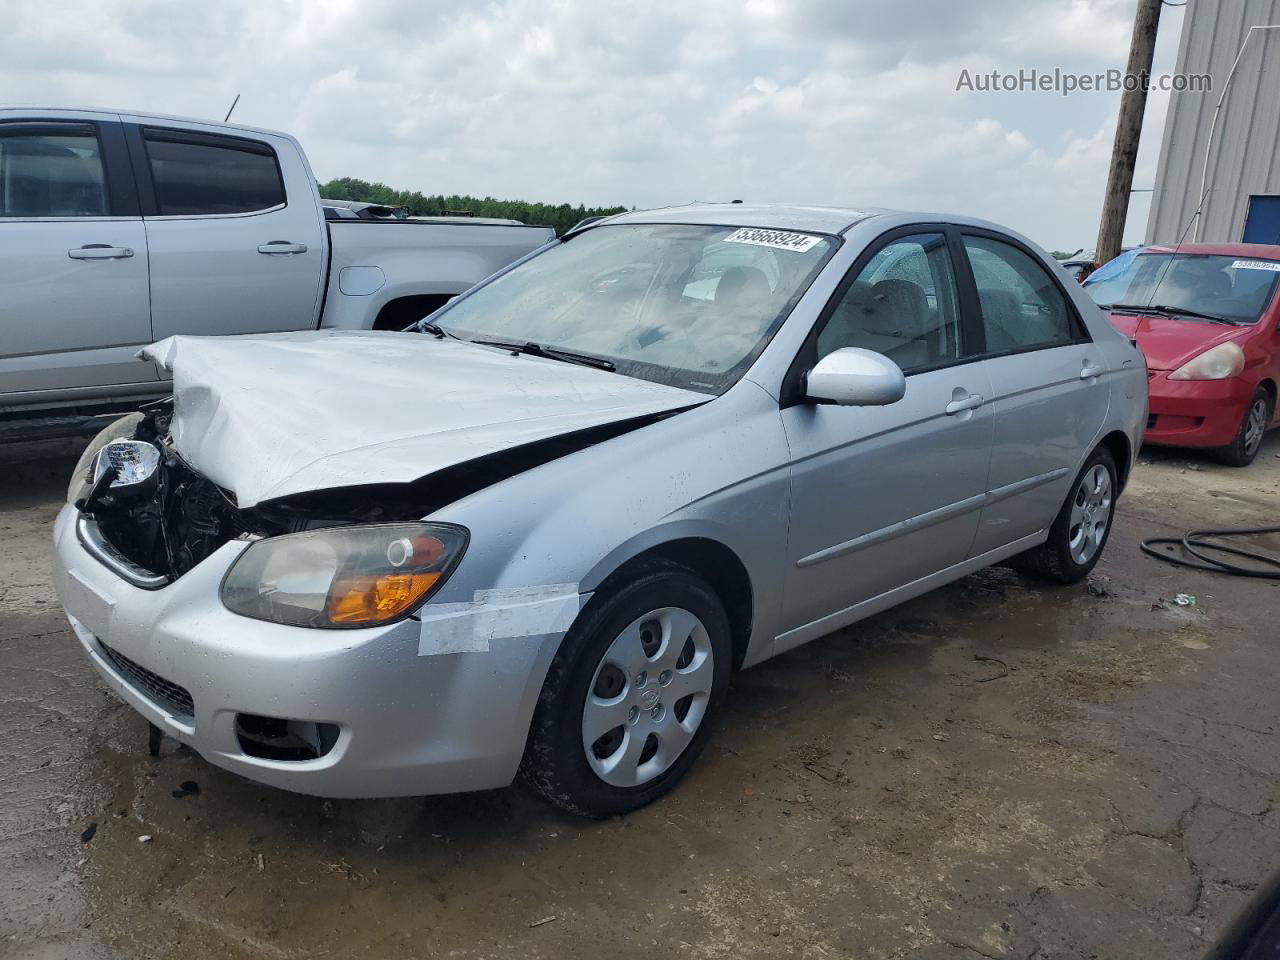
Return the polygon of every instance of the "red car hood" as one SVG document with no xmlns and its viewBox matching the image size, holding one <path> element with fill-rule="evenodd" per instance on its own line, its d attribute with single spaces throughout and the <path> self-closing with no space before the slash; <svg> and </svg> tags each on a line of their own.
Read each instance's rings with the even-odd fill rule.
<svg viewBox="0 0 1280 960">
<path fill-rule="evenodd" d="M 1225 341 L 1235 339 L 1248 332 L 1249 327 L 1229 327 L 1202 321 L 1187 320 L 1155 315 L 1135 315 L 1123 313 L 1111 313 L 1110 321 L 1122 334 L 1135 339 L 1151 370 L 1172 371 L 1210 347 Z"/>
</svg>

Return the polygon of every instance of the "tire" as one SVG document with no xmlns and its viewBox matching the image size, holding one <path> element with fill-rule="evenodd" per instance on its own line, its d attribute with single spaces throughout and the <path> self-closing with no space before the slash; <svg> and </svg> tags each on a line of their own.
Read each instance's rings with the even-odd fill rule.
<svg viewBox="0 0 1280 960">
<path fill-rule="evenodd" d="M 706 743 L 727 694 L 732 658 L 731 632 L 722 602 L 707 584 L 685 568 L 667 561 L 654 561 L 617 586 L 599 591 L 566 635 L 550 667 L 537 703 L 520 771 L 522 779 L 558 807 L 577 815 L 601 819 L 635 810 L 666 794 L 692 766 Z M 620 721 L 596 738 L 596 731 L 616 718 Z"/>
<path fill-rule="evenodd" d="M 1274 410 L 1274 402 L 1268 390 L 1261 385 L 1256 391 L 1247 406 L 1237 433 L 1232 443 L 1215 451 L 1216 458 L 1225 464 L 1237 467 L 1245 467 L 1252 463 L 1259 450 L 1266 431 L 1271 422 Z"/>
<path fill-rule="evenodd" d="M 1111 453 L 1104 447 L 1099 447 L 1092 453 L 1071 485 L 1068 496 L 1053 523 L 1045 543 L 1016 557 L 1011 564 L 1017 569 L 1055 582 L 1069 584 L 1081 581 L 1091 572 L 1103 553 L 1112 528 L 1117 487 L 1117 469 Z M 1091 492 L 1101 485 L 1105 474 L 1105 490 L 1101 490 L 1101 499 L 1086 511 L 1085 517 L 1091 526 L 1080 522 L 1081 499 L 1090 500 Z M 1092 529 L 1091 548 L 1086 551 L 1078 538 L 1087 529 Z M 1106 517 L 1099 517 L 1099 510 L 1104 508 Z"/>
</svg>

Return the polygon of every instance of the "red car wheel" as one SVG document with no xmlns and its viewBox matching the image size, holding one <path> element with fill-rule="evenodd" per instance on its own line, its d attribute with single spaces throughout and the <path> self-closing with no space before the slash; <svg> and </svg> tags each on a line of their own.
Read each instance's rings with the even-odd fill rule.
<svg viewBox="0 0 1280 960">
<path fill-rule="evenodd" d="M 1241 467 L 1247 466 L 1255 459 L 1267 429 L 1271 423 L 1273 411 L 1273 400 L 1268 390 L 1264 387 L 1259 387 L 1251 399 L 1236 436 L 1232 443 L 1218 451 L 1220 459 L 1229 465 Z"/>
</svg>

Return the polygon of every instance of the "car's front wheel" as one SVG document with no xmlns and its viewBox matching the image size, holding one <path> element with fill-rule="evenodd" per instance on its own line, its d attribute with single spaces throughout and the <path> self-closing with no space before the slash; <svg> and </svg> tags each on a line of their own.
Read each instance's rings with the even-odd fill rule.
<svg viewBox="0 0 1280 960">
<path fill-rule="evenodd" d="M 1248 466 L 1255 459 L 1273 415 L 1272 400 L 1270 393 L 1261 385 L 1252 397 L 1233 442 L 1217 451 L 1220 460 L 1228 465 L 1240 467 Z"/>
<path fill-rule="evenodd" d="M 691 766 L 703 748 L 727 690 L 732 656 L 730 629 L 722 602 L 705 582 L 677 564 L 657 562 L 599 594 L 567 634 L 548 673 L 535 712 L 521 770 L 523 778 L 553 803 L 572 813 L 597 818 L 625 813 L 647 804 L 670 790 Z"/>
<path fill-rule="evenodd" d="M 1111 453 L 1104 447 L 1099 447 L 1090 456 L 1072 484 L 1069 495 L 1050 528 L 1048 537 L 1043 544 L 1016 557 L 1011 565 L 1027 572 L 1063 583 L 1074 583 L 1084 579 L 1100 559 L 1111 530 L 1117 487 L 1117 469 Z"/>
</svg>

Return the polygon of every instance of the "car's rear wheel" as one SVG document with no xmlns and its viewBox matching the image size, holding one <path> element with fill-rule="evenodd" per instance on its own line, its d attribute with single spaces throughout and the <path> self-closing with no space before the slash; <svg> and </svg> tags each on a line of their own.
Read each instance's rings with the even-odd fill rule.
<svg viewBox="0 0 1280 960">
<path fill-rule="evenodd" d="M 647 804 L 670 790 L 696 760 L 708 737 L 727 690 L 732 656 L 730 629 L 721 601 L 706 583 L 677 564 L 658 561 L 595 599 L 567 634 L 548 673 L 535 712 L 521 770 L 523 778 L 552 802 L 571 813 L 598 818 L 624 813 Z"/>
<path fill-rule="evenodd" d="M 1099 560 L 1110 534 L 1117 490 L 1117 469 L 1111 453 L 1104 447 L 1099 447 L 1090 456 L 1072 484 L 1067 498 L 1050 529 L 1048 537 L 1043 544 L 1016 557 L 1011 565 L 1021 570 L 1062 583 L 1075 583 L 1085 578 Z"/>
<path fill-rule="evenodd" d="M 1232 443 L 1216 451 L 1218 458 L 1228 465 L 1240 467 L 1248 466 L 1255 459 L 1273 415 L 1273 400 L 1268 390 L 1261 385 L 1252 397 L 1243 417 L 1238 431 Z"/>
</svg>

